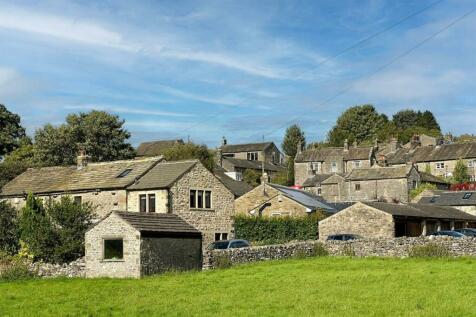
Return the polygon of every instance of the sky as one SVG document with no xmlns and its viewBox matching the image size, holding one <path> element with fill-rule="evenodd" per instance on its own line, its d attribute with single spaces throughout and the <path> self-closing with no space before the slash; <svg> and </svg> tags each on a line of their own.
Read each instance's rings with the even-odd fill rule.
<svg viewBox="0 0 476 317">
<path fill-rule="evenodd" d="M 296 123 L 303 128 L 308 142 L 324 140 L 340 113 L 350 106 L 361 104 L 374 104 L 377 110 L 390 116 L 401 109 L 430 110 L 435 114 L 444 132 L 456 134 L 476 133 L 476 11 L 468 15 L 476 6 L 476 0 L 386 1 L 380 0 L 296 1 L 197 1 L 119 1 L 0 1 L 0 103 L 19 115 L 30 136 L 46 123 L 61 124 L 68 113 L 86 112 L 94 109 L 112 112 L 125 120 L 125 127 L 132 133 L 131 142 L 134 146 L 143 141 L 177 138 L 187 139 L 213 147 L 218 146 L 223 135 L 232 143 L 260 142 L 263 138 L 281 144 L 286 126 Z"/>
</svg>

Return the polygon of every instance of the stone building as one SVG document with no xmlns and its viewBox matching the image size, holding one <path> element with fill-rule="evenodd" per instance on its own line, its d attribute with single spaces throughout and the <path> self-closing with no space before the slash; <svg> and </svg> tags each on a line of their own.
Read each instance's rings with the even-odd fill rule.
<svg viewBox="0 0 476 317">
<path fill-rule="evenodd" d="M 425 195 L 419 199 L 418 203 L 428 204 L 438 206 L 447 206 L 455 208 L 465 212 L 476 216 L 476 192 L 472 191 L 436 191 L 432 193 Z"/>
<path fill-rule="evenodd" d="M 317 212 L 328 214 L 335 212 L 335 209 L 327 204 L 322 198 L 305 191 L 266 182 L 257 187 L 235 200 L 235 213 L 239 215 L 274 217 L 290 216 L 295 217 L 302 217 Z"/>
<path fill-rule="evenodd" d="M 459 228 L 476 226 L 476 216 L 471 215 L 454 208 L 420 204 L 397 204 L 377 202 L 359 202 L 319 222 L 319 239 L 326 240 L 328 236 L 338 234 L 355 234 L 365 238 L 391 238 L 405 236 L 414 237 L 430 233 L 441 230 L 449 230 Z"/>
<path fill-rule="evenodd" d="M 173 270 L 200 270 L 202 266 L 202 240 L 201 233 L 196 229 L 176 215 L 168 214 L 134 213 L 114 211 L 86 232 L 85 239 L 85 249 L 86 277 L 104 277 L 123 278 L 128 277 L 139 278 L 143 276 L 161 273 Z"/>
<path fill-rule="evenodd" d="M 284 170 L 283 163 L 283 155 L 273 142 L 242 144 L 227 144 L 226 138 L 224 138 L 221 146 L 218 148 L 216 153 L 218 166 L 224 169 L 227 175 L 234 179 L 239 181 L 243 180 L 243 173 L 248 169 L 261 172 L 264 166 L 264 170 L 268 175 L 272 175 L 280 171 Z"/>
<path fill-rule="evenodd" d="M 303 151 L 299 145 L 298 152 L 295 159 L 295 185 L 302 186 L 310 178 L 319 175 L 346 174 L 356 168 L 367 168 L 375 165 L 375 146 L 369 146 L 361 147 L 356 144 L 349 146 L 346 140 L 343 147 L 335 147 L 308 149 Z"/>
<path fill-rule="evenodd" d="M 102 218 L 112 210 L 126 210 L 132 212 L 157 213 L 166 213 L 179 215 L 185 220 L 202 232 L 204 244 L 220 239 L 233 236 L 233 217 L 235 195 L 222 181 L 209 171 L 197 160 L 165 162 L 160 157 L 101 163 L 83 164 L 76 167 L 54 167 L 30 169 L 4 186 L 0 195 L 0 199 L 8 200 L 18 209 L 25 205 L 26 193 L 32 193 L 46 200 L 51 199 L 58 199 L 64 195 L 72 196 L 75 201 L 84 203 L 89 202 L 96 208 L 97 219 Z"/>
</svg>

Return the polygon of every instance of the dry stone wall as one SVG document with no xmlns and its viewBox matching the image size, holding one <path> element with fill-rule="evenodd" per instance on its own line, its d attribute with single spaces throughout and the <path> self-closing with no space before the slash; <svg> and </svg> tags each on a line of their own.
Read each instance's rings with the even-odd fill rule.
<svg viewBox="0 0 476 317">
<path fill-rule="evenodd" d="M 36 274 L 40 277 L 44 278 L 67 277 L 73 278 L 80 277 L 85 277 L 85 258 L 81 258 L 77 260 L 70 263 L 64 264 L 55 264 L 40 262 L 31 263 L 29 266 L 30 271 Z"/>
</svg>

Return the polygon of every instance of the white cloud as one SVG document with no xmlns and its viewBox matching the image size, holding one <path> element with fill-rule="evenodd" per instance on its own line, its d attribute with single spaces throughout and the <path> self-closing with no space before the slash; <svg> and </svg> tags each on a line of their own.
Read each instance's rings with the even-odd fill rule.
<svg viewBox="0 0 476 317">
<path fill-rule="evenodd" d="M 241 104 L 241 99 L 231 96 L 218 97 L 214 98 L 215 97 L 209 97 L 188 92 L 182 90 L 167 86 L 163 85 L 158 85 L 156 86 L 164 92 L 174 96 L 183 98 L 202 102 L 207 103 L 222 105 L 232 106 L 236 106 Z"/>
<path fill-rule="evenodd" d="M 92 110 L 100 110 L 126 114 L 150 115 L 155 116 L 160 116 L 181 117 L 189 117 L 194 115 L 186 113 L 176 112 L 171 112 L 159 110 L 139 109 L 138 108 L 114 106 L 94 105 L 72 105 L 64 107 L 67 109 Z"/>
</svg>

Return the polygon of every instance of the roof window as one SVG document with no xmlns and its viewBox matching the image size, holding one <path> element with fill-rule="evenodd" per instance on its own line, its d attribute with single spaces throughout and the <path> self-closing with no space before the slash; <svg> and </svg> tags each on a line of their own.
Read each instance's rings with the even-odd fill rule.
<svg viewBox="0 0 476 317">
<path fill-rule="evenodd" d="M 467 200 L 471 198 L 473 194 L 471 193 L 465 193 L 463 197 L 464 200 Z"/>
<path fill-rule="evenodd" d="M 132 170 L 133 169 L 127 169 L 125 170 L 118 175 L 117 178 L 122 178 L 128 175 Z"/>
</svg>

